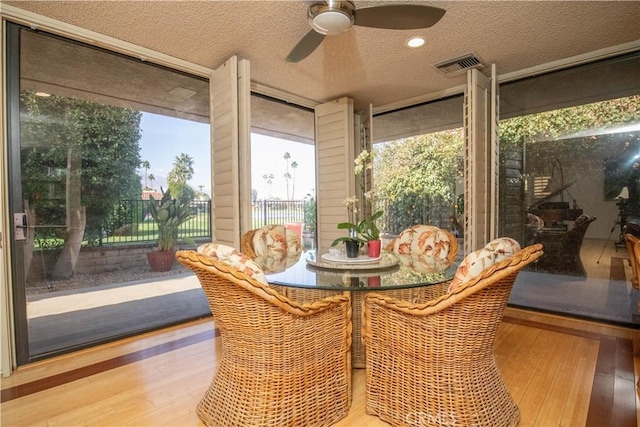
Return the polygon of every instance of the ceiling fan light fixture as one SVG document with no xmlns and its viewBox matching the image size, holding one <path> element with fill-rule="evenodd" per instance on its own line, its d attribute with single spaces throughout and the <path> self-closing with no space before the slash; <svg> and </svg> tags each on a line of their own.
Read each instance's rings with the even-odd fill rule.
<svg viewBox="0 0 640 427">
<path fill-rule="evenodd" d="M 425 44 L 425 40 L 423 37 L 419 36 L 416 36 L 409 38 L 405 43 L 406 46 L 410 48 L 417 48 L 422 46 Z"/>
<path fill-rule="evenodd" d="M 396 2 L 379 2 L 385 4 L 378 4 L 356 9 L 353 2 L 348 0 L 302 0 L 308 5 L 307 14 L 308 22 L 311 28 L 294 47 L 286 58 L 287 62 L 296 63 L 301 61 L 315 51 L 320 45 L 326 36 L 339 35 L 349 30 L 354 26 L 395 30 L 416 30 L 431 27 L 442 18 L 446 11 L 432 6 L 412 4 L 393 4 Z M 408 47 L 421 47 L 424 43 L 424 39 L 417 44 L 405 42 Z"/>
<path fill-rule="evenodd" d="M 309 8 L 309 22 L 312 28 L 319 33 L 325 35 L 337 35 L 345 32 L 354 24 L 353 5 L 349 2 L 327 2 L 330 4 L 320 4 L 314 5 Z"/>
</svg>

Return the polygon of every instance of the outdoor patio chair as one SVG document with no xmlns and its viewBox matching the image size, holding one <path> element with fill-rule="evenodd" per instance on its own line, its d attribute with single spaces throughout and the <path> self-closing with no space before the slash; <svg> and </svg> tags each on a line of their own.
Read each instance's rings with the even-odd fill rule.
<svg viewBox="0 0 640 427">
<path fill-rule="evenodd" d="M 197 413 L 205 424 L 211 426 L 273 426 L 277 425 L 328 426 L 347 416 L 351 402 L 351 364 L 350 353 L 352 328 L 350 298 L 346 295 L 340 295 L 305 304 L 298 304 L 281 295 L 268 285 L 215 258 L 193 251 L 179 251 L 176 255 L 179 262 L 195 272 L 207 297 L 216 327 L 220 329 L 221 351 L 216 357 L 218 365 L 211 384 L 197 407 Z"/>
<path fill-rule="evenodd" d="M 494 351 L 494 339 L 518 272 L 525 266 L 537 260 L 542 254 L 542 245 L 536 244 L 525 248 L 492 264 L 491 256 L 487 257 L 486 249 L 469 254 L 463 261 L 447 291 L 433 300 L 406 301 L 375 293 L 365 296 L 362 333 L 366 354 L 366 411 L 395 426 L 455 425 L 496 427 L 517 425 L 521 413 L 508 391 L 496 363 Z"/>
</svg>

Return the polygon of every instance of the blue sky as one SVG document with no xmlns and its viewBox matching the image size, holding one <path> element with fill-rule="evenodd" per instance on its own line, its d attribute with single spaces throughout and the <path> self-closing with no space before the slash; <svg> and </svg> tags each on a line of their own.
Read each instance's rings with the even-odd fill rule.
<svg viewBox="0 0 640 427">
<path fill-rule="evenodd" d="M 166 178 L 173 165 L 174 158 L 184 152 L 194 159 L 194 176 L 188 183 L 197 191 L 202 184 L 202 190 L 211 195 L 210 180 L 210 168 L 209 125 L 155 114 L 143 113 L 141 122 L 142 136 L 140 142 L 140 158 L 151 163 L 147 174 L 154 174 L 153 187 L 159 190 L 161 186 L 166 189 Z M 268 185 L 262 177 L 266 174 L 274 174 L 271 190 L 272 197 L 286 198 L 286 181 L 284 177 L 287 165 L 294 161 L 298 163 L 296 174 L 294 199 L 301 199 L 315 188 L 315 155 L 313 146 L 279 139 L 256 134 L 252 134 L 252 187 L 258 191 L 258 198 L 263 199 L 269 192 Z M 287 163 L 283 158 L 285 152 L 289 152 L 291 157 Z M 144 186 L 144 170 L 139 170 L 143 179 Z M 290 195 L 292 191 L 292 181 L 290 181 Z M 288 172 L 293 175 L 291 167 Z"/>
<path fill-rule="evenodd" d="M 295 171 L 295 193 L 290 179 L 290 198 L 297 200 L 303 199 L 306 194 L 312 192 L 315 188 L 315 149 L 313 145 L 289 141 L 257 134 L 251 134 L 252 148 L 252 188 L 258 190 L 258 199 L 263 199 L 270 194 L 268 185 L 263 176 L 273 174 L 274 178 L 271 187 L 271 196 L 283 199 L 287 199 L 286 182 L 284 176 L 287 171 L 287 164 L 291 165 L 294 160 L 298 165 Z M 287 151 L 292 158 L 285 162 L 284 156 Z M 294 170 L 289 166 L 289 174 L 294 175 Z"/>
</svg>

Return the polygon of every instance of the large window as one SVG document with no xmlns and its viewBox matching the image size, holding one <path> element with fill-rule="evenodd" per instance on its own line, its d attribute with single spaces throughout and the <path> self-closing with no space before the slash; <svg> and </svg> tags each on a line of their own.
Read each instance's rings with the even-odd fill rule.
<svg viewBox="0 0 640 427">
<path fill-rule="evenodd" d="M 315 197 L 316 181 L 316 169 L 314 135 L 314 113 L 309 110 L 262 96 L 253 95 L 251 101 L 251 159 L 252 195 L 252 227 L 257 228 L 267 224 L 282 224 L 296 231 L 302 240 L 305 249 L 315 248 L 316 236 L 316 201 Z"/>
<path fill-rule="evenodd" d="M 638 323 L 637 290 L 631 287 L 631 271 L 623 235 L 629 221 L 637 221 L 639 212 L 640 106 L 640 54 L 636 53 L 502 85 L 500 89 L 501 122 L 499 126 L 501 157 L 500 231 L 524 244 L 543 243 L 545 252 L 543 258 L 520 277 L 509 302 L 515 305 L 622 323 Z"/>
<path fill-rule="evenodd" d="M 162 189 L 189 206 L 194 215 L 179 228 L 179 244 L 191 246 L 195 240 L 211 240 L 209 90 L 208 81 L 9 23 L 8 30 L 10 89 L 11 165 L 12 212 L 24 212 L 26 229 L 14 242 L 14 289 L 19 363 L 209 314 L 207 303 L 196 279 L 176 265 L 168 272 L 151 272 L 146 254 L 156 249 L 160 222 L 149 213 L 150 199 L 160 199 Z"/>
<path fill-rule="evenodd" d="M 500 155 L 500 182 L 498 235 L 514 237 L 523 246 L 536 243 L 544 244 L 545 256 L 539 262 L 520 274 L 510 300 L 510 305 L 626 324 L 638 324 L 638 290 L 631 286 L 632 273 L 622 232 L 639 228 L 640 120 L 640 54 L 634 53 L 500 85 L 499 137 Z M 386 212 L 384 230 L 391 236 L 418 222 L 451 228 L 462 236 L 461 214 L 463 210 L 462 163 L 462 98 L 455 97 L 374 116 L 374 141 L 378 153 L 374 170 L 374 183 Z"/>
<path fill-rule="evenodd" d="M 395 236 L 405 229 L 417 224 L 428 224 L 451 230 L 462 239 L 463 234 L 462 225 L 463 206 L 462 167 L 464 141 L 462 127 L 462 95 L 375 116 L 373 124 L 374 147 L 376 154 L 374 165 L 374 186 L 379 206 L 384 211 L 382 230 L 388 236 Z"/>
</svg>

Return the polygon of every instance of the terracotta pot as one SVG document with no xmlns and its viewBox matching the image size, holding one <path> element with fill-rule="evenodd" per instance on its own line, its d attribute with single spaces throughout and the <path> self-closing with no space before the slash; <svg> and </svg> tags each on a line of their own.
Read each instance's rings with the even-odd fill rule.
<svg viewBox="0 0 640 427">
<path fill-rule="evenodd" d="M 380 256 L 381 246 L 381 240 L 370 240 L 372 241 L 368 241 L 368 256 L 372 258 L 376 258 Z"/>
<path fill-rule="evenodd" d="M 381 276 L 370 276 L 372 277 L 368 277 L 367 280 L 368 287 L 380 287 L 381 285 Z"/>
<path fill-rule="evenodd" d="M 163 272 L 172 270 L 173 264 L 175 260 L 175 251 L 155 251 L 147 253 L 147 258 L 152 272 Z"/>
</svg>

